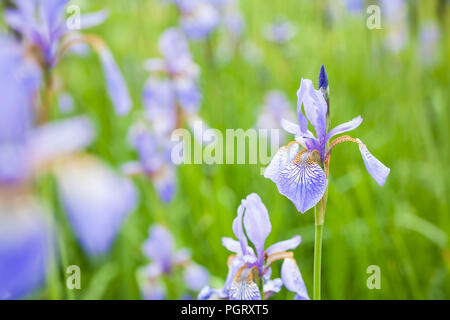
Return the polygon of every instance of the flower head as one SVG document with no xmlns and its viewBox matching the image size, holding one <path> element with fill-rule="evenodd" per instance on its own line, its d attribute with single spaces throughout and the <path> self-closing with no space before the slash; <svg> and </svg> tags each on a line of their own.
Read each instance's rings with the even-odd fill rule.
<svg viewBox="0 0 450 320">
<path fill-rule="evenodd" d="M 138 270 L 138 281 L 141 287 L 142 294 L 145 299 L 152 300 L 163 299 L 165 296 L 165 287 L 163 279 L 163 275 L 170 275 L 176 272 L 176 268 L 181 268 L 184 274 L 183 276 L 185 283 L 189 290 L 198 291 L 203 287 L 209 283 L 209 274 L 205 268 L 191 261 L 190 252 L 186 249 L 175 250 L 174 239 L 168 230 L 164 227 L 155 223 L 149 230 L 149 237 L 143 245 L 142 250 L 146 257 L 151 260 L 150 264 Z"/>
<path fill-rule="evenodd" d="M 289 290 L 296 293 L 299 298 L 308 299 L 306 289 L 292 252 L 286 251 L 295 249 L 301 242 L 301 236 L 295 236 L 290 239 L 273 244 L 266 249 L 265 242 L 271 231 L 271 225 L 267 209 L 257 194 L 253 193 L 243 199 L 237 211 L 237 216 L 233 222 L 232 228 L 237 240 L 230 238 L 222 238 L 222 243 L 229 251 L 233 252 L 228 261 L 229 271 L 223 289 L 217 290 L 206 288 L 199 294 L 199 299 L 210 299 L 214 297 L 223 299 L 227 298 L 231 300 L 260 300 L 280 291 L 283 284 Z M 282 270 L 282 278 L 271 280 L 271 264 L 279 260 L 284 260 Z M 249 239 L 253 246 L 249 246 Z M 263 298 L 261 292 L 265 293 Z"/>
<path fill-rule="evenodd" d="M 100 37 L 93 35 L 84 35 L 68 28 L 64 15 L 64 9 L 70 0 L 14 0 L 15 7 L 5 10 L 5 22 L 20 35 L 20 39 L 14 41 L 22 47 L 28 58 L 32 58 L 41 68 L 47 71 L 56 66 L 64 55 L 73 47 L 81 43 L 88 43 L 99 55 L 104 71 L 108 93 L 118 115 L 125 115 L 130 109 L 132 104 L 127 87 L 119 69 L 109 49 Z M 80 29 L 90 28 L 105 21 L 107 14 L 106 10 L 88 14 L 80 17 L 81 24 Z"/>
<path fill-rule="evenodd" d="M 275 182 L 280 193 L 284 195 L 294 203 L 298 211 L 303 213 L 317 204 L 326 191 L 328 175 L 326 166 L 332 149 L 340 143 L 348 141 L 357 143 L 367 170 L 380 186 L 384 184 L 390 170 L 371 154 L 365 145 L 359 139 L 355 139 L 348 136 L 343 136 L 330 140 L 336 135 L 353 130 L 361 124 L 362 118 L 358 116 L 350 121 L 339 125 L 328 131 L 327 124 L 328 105 L 325 99 L 323 88 L 329 84 L 324 68 L 322 68 L 320 78 L 321 91 L 313 88 L 312 80 L 302 79 L 300 87 L 297 93 L 297 99 L 298 125 L 282 118 L 281 125 L 286 131 L 295 135 L 295 141 L 281 148 L 275 155 L 265 172 L 265 177 Z M 308 122 L 315 128 L 315 136 L 308 128 Z M 304 149 L 299 152 L 299 145 Z M 303 114 L 302 105 L 306 115 Z"/>
</svg>

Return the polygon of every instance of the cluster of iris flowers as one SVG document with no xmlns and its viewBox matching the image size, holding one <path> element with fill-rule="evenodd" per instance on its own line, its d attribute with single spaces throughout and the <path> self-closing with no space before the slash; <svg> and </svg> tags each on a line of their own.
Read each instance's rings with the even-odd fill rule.
<svg viewBox="0 0 450 320">
<path fill-rule="evenodd" d="M 3 16 L 11 33 L 0 33 L 0 299 L 25 298 L 44 282 L 51 259 L 58 259 L 60 231 L 52 218 L 52 208 L 40 200 L 36 184 L 43 175 L 51 175 L 56 182 L 58 197 L 75 235 L 84 251 L 92 258 L 108 252 L 124 220 L 136 205 L 138 196 L 130 177 L 139 173 L 148 176 L 163 202 L 170 202 L 176 194 L 176 169 L 170 158 L 171 147 L 170 134 L 176 129 L 200 120 L 199 111 L 203 98 L 198 84 L 200 70 L 189 50 L 189 41 L 207 40 L 214 30 L 223 27 L 237 40 L 244 32 L 245 24 L 236 0 L 166 0 L 177 7 L 179 14 L 179 26 L 169 28 L 161 34 L 158 46 L 161 57 L 148 59 L 143 65 L 149 76 L 142 90 L 143 115 L 130 127 L 128 141 L 135 149 L 139 159 L 124 164 L 120 170 L 115 170 L 102 159 L 85 150 L 96 137 L 96 128 L 87 116 L 74 116 L 55 121 L 50 118 L 50 102 L 53 95 L 58 94 L 61 108 L 71 110 L 73 102 L 67 93 L 58 91 L 54 70 L 70 54 L 78 55 L 86 50 L 86 44 L 97 53 L 104 72 L 105 86 L 117 116 L 127 115 L 133 105 L 124 79 L 111 51 L 100 36 L 88 33 L 86 29 L 103 23 L 109 14 L 104 10 L 82 16 L 80 30 L 69 30 L 64 17 L 69 0 L 16 0 L 8 4 Z M 222 288 L 211 288 L 207 270 L 193 261 L 188 249 L 175 250 L 174 240 L 169 230 L 159 224 L 151 226 L 148 239 L 143 245 L 142 252 L 151 262 L 135 272 L 144 299 L 163 299 L 167 297 L 167 278 L 177 272 L 182 272 L 186 290 L 185 298 L 212 299 L 250 300 L 267 299 L 285 287 L 298 300 L 310 299 L 293 253 L 302 240 L 299 235 L 266 247 L 266 239 L 272 230 L 269 214 L 260 197 L 253 192 L 242 200 L 232 227 L 236 239 L 222 238 L 222 245 L 233 254 L 228 259 L 228 273 Z M 331 139 L 356 128 L 363 122 L 360 116 L 330 129 L 329 88 L 326 73 L 322 66 L 317 90 L 310 79 L 302 79 L 297 94 L 297 116 L 291 112 L 289 103 L 284 93 L 277 91 L 268 92 L 256 127 L 282 128 L 296 138 L 275 154 L 264 175 L 274 182 L 280 194 L 292 201 L 298 211 L 303 213 L 316 207 L 316 225 L 323 225 L 326 202 L 331 151 L 341 142 L 357 143 L 367 170 L 380 186 L 384 184 L 390 170 L 371 154 L 361 140 L 346 135 Z M 396 12 L 404 12 L 404 1 L 382 1 L 389 28 L 385 46 L 396 53 L 406 45 L 408 37 L 403 18 L 399 20 Z M 266 39 L 278 44 L 286 43 L 296 36 L 298 30 L 288 21 L 278 20 L 261 30 Z M 430 23 L 421 30 L 421 40 L 430 48 L 439 40 L 439 30 Z M 282 261 L 281 277 L 272 279 L 272 269 L 277 261 Z M 360 10 L 361 1 L 349 1 L 349 10 Z M 432 64 L 430 51 L 423 54 Z M 308 123 L 314 128 L 315 134 L 308 129 Z"/>
</svg>

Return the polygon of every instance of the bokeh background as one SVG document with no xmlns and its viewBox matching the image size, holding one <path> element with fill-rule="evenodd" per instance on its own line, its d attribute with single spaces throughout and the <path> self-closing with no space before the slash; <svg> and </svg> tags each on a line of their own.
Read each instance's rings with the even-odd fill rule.
<svg viewBox="0 0 450 320">
<path fill-rule="evenodd" d="M 239 6 L 245 21 L 245 29 L 236 48 L 228 51 L 221 29 L 215 30 L 207 40 L 189 42 L 192 56 L 201 69 L 200 86 L 203 97 L 200 115 L 210 127 L 222 130 L 254 127 L 262 110 L 264 95 L 273 88 L 285 92 L 295 111 L 296 94 L 301 78 L 312 79 L 316 86 L 320 67 L 324 63 L 329 77 L 332 127 L 361 114 L 364 123 L 352 134 L 366 143 L 373 154 L 391 169 L 386 185 L 379 187 L 366 171 L 356 146 L 345 144 L 336 148 L 332 158 L 327 211 L 324 230 L 322 296 L 326 299 L 450 299 L 449 195 L 449 51 L 449 1 L 417 0 L 406 1 L 405 21 L 388 22 L 381 10 L 381 29 L 370 30 L 366 25 L 366 3 L 359 9 L 349 9 L 344 1 L 285 0 L 279 1 L 240 0 Z M 226 277 L 228 252 L 221 244 L 221 236 L 233 236 L 231 226 L 241 199 L 254 191 L 260 195 L 270 214 L 272 229 L 268 244 L 299 234 L 304 240 L 294 253 L 310 295 L 312 291 L 314 224 L 313 210 L 301 216 L 290 201 L 278 193 L 275 184 L 260 174 L 262 165 L 191 165 L 178 166 L 175 198 L 169 203 L 162 203 L 149 179 L 140 176 L 133 179 L 139 195 L 138 205 L 127 217 L 109 253 L 97 258 L 88 257 L 80 247 L 57 197 L 54 178 L 42 176 L 37 183 L 40 197 L 48 204 L 58 224 L 65 258 L 54 265 L 44 285 L 29 297 L 39 299 L 141 299 L 135 271 L 148 262 L 141 249 L 150 225 L 157 222 L 171 231 L 178 248 L 189 247 L 194 261 L 210 270 L 212 287 L 219 287 Z M 137 156 L 126 140 L 129 127 L 142 113 L 142 90 L 148 75 L 142 64 L 147 58 L 160 56 L 157 39 L 166 28 L 179 25 L 176 6 L 153 0 L 112 0 L 70 1 L 86 12 L 107 8 L 110 13 L 106 22 L 90 31 L 101 36 L 109 46 L 126 80 L 133 102 L 133 109 L 126 117 L 118 117 L 112 110 L 97 56 L 89 53 L 87 57 L 68 56 L 54 71 L 64 82 L 64 88 L 75 99 L 73 114 L 87 114 L 95 123 L 97 135 L 89 150 L 117 168 Z M 277 19 L 291 21 L 296 31 L 292 39 L 282 44 L 267 41 L 262 30 Z M 78 264 L 82 271 L 82 290 L 67 290 L 65 266 Z M 379 265 L 381 272 L 381 290 L 369 290 L 366 285 L 368 265 Z M 184 284 L 177 276 L 165 278 L 170 300 L 183 296 Z M 437 27 L 439 34 L 434 44 L 425 41 L 422 27 L 430 23 Z M 404 23 L 407 31 L 394 37 L 400 48 L 387 44 L 386 37 L 398 27 L 395 23 Z M 51 119 L 61 119 L 68 116 L 59 110 L 56 97 L 52 100 Z M 293 295 L 284 289 L 274 299 L 292 299 Z M 273 274 L 280 274 L 278 264 Z"/>
</svg>

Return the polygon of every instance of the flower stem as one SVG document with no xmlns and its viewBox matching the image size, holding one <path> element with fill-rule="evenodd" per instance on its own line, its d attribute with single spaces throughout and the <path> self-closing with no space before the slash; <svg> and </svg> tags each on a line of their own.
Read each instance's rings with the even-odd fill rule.
<svg viewBox="0 0 450 320">
<path fill-rule="evenodd" d="M 315 207 L 315 235 L 314 258 L 313 283 L 313 300 L 321 300 L 321 271 L 322 249 L 322 238 L 324 221 L 325 209 L 325 204 L 327 196 L 327 191 L 324 196 Z"/>
</svg>

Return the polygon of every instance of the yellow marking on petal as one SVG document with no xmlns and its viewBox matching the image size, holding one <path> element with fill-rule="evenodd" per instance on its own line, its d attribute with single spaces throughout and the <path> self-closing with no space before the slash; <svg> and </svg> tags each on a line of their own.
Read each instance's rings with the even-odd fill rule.
<svg viewBox="0 0 450 320">
<path fill-rule="evenodd" d="M 268 257 L 266 261 L 266 269 L 271 264 L 276 261 L 289 258 L 293 258 L 293 254 L 294 253 L 290 252 L 282 251 L 284 252 L 279 252 L 271 255 L 269 256 Z"/>
<path fill-rule="evenodd" d="M 301 150 L 301 151 L 297 153 L 296 157 L 294 158 L 293 162 L 299 165 L 301 164 L 303 159 L 302 158 L 305 153 L 307 153 L 307 150 Z"/>
</svg>

